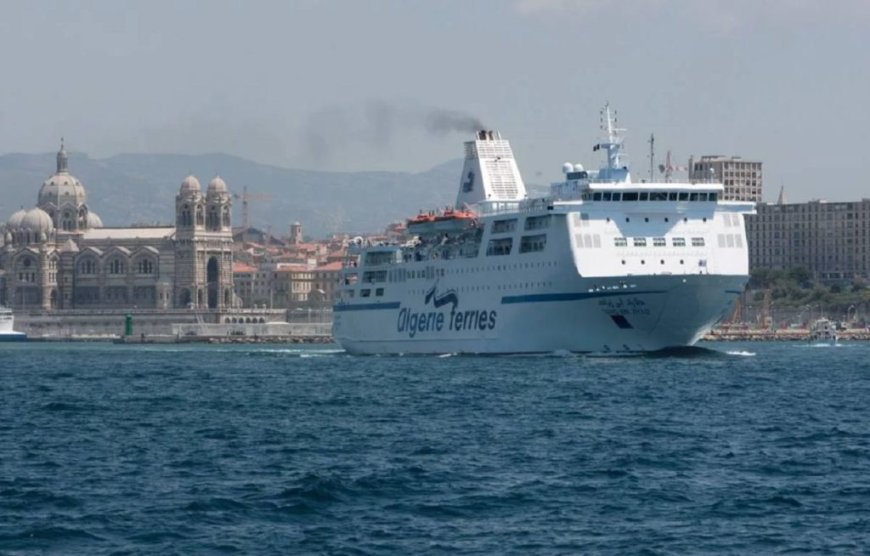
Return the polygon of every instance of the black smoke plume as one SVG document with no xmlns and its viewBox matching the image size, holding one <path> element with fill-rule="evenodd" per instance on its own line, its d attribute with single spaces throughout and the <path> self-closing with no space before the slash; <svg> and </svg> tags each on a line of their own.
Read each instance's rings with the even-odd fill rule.
<svg viewBox="0 0 870 556">
<path fill-rule="evenodd" d="M 321 162 L 331 159 L 350 146 L 360 144 L 380 150 L 389 149 L 396 140 L 408 132 L 422 133 L 440 137 L 455 133 L 472 134 L 485 128 L 478 118 L 460 111 L 429 107 L 406 103 L 393 103 L 375 99 L 358 107 L 328 107 L 311 114 L 303 130 L 302 140 L 310 156 Z"/>
</svg>

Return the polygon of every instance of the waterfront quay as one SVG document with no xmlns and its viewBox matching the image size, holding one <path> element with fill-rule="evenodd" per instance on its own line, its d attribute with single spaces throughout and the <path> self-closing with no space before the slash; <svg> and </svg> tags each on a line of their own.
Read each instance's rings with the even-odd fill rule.
<svg viewBox="0 0 870 556">
<path fill-rule="evenodd" d="M 754 328 L 734 326 L 725 326 L 715 328 L 702 338 L 707 341 L 810 341 L 811 333 L 810 328 L 794 328 L 790 327 L 773 329 L 769 328 Z M 870 340 L 870 331 L 866 328 L 848 328 L 837 331 L 838 340 L 865 341 Z"/>
<path fill-rule="evenodd" d="M 313 322 L 288 324 L 286 310 L 268 309 L 198 310 L 183 309 L 169 310 L 141 309 L 111 309 L 89 310 L 74 309 L 70 310 L 34 311 L 18 311 L 15 317 L 15 329 L 26 333 L 30 339 L 51 341 L 90 340 L 110 340 L 120 338 L 149 343 L 160 339 L 164 341 L 226 338 L 238 341 L 252 341 L 256 339 L 273 338 L 291 341 L 295 338 L 329 336 L 329 324 Z"/>
</svg>

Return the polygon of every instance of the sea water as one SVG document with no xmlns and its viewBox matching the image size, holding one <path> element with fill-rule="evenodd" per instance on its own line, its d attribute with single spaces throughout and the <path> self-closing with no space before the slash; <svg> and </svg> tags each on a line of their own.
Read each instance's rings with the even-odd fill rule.
<svg viewBox="0 0 870 556">
<path fill-rule="evenodd" d="M 331 346 L 139 346 L 33 343 L 0 347 L 0 554 L 476 554 L 857 553 L 870 546 L 870 343 L 817 346 L 795 343 L 707 344 L 705 350 L 664 357 L 588 357 L 563 354 L 533 357 L 352 357 Z"/>
</svg>

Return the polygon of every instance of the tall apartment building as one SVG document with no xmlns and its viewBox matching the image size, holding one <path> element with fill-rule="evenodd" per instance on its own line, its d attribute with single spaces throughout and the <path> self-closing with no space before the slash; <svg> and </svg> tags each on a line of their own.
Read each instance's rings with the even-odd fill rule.
<svg viewBox="0 0 870 556">
<path fill-rule="evenodd" d="M 817 279 L 830 282 L 850 281 L 855 279 L 866 280 L 870 277 L 870 199 L 864 199 L 858 202 L 833 202 L 817 201 L 789 204 L 757 204 L 757 214 L 745 216 L 749 254 L 750 270 L 759 268 L 784 269 L 799 267 L 806 269 Z"/>
<path fill-rule="evenodd" d="M 717 155 L 706 155 L 697 160 L 690 158 L 689 163 L 689 178 L 691 182 L 704 181 L 712 181 L 721 182 L 724 186 L 723 200 L 731 200 L 761 202 L 762 198 L 762 161 L 749 161 L 736 156 L 728 157 Z"/>
</svg>

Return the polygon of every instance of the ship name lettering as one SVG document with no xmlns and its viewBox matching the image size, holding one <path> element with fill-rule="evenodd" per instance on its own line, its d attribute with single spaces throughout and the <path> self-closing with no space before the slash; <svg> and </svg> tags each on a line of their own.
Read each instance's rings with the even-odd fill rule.
<svg viewBox="0 0 870 556">
<path fill-rule="evenodd" d="M 396 328 L 399 333 L 407 333 L 410 338 L 414 338 L 418 333 L 435 332 L 440 332 L 444 330 L 446 323 L 448 331 L 479 331 L 492 330 L 496 327 L 497 312 L 493 310 L 469 310 L 461 311 L 452 309 L 448 315 L 439 311 L 415 312 L 408 308 L 401 308 L 398 314 Z"/>
</svg>

